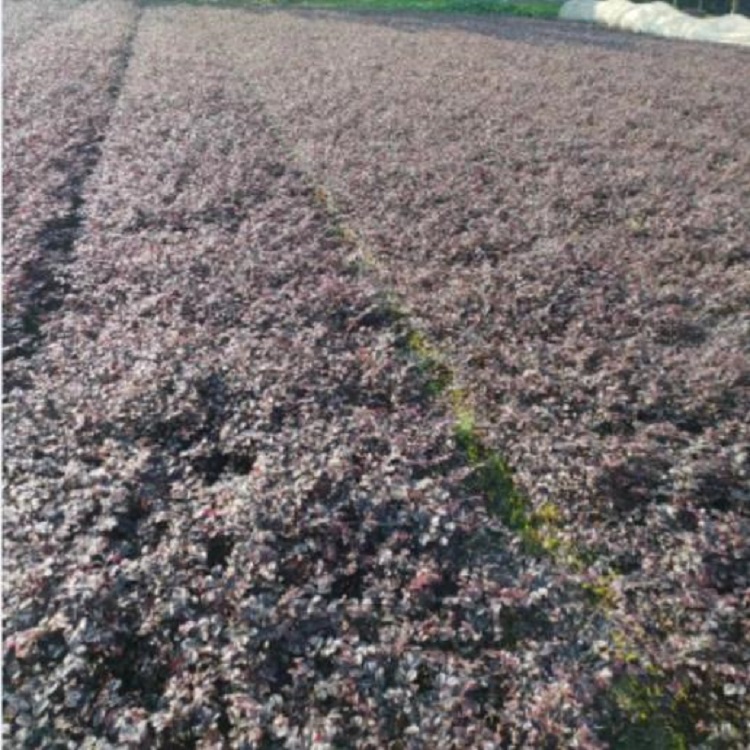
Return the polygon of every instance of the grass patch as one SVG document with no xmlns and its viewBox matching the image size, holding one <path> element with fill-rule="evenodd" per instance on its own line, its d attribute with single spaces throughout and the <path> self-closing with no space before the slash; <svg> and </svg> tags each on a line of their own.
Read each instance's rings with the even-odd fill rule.
<svg viewBox="0 0 750 750">
<path fill-rule="evenodd" d="M 609 574 L 598 576 L 594 582 L 582 584 L 583 589 L 587 594 L 592 604 L 608 609 L 613 609 L 617 606 L 618 598 L 611 584 L 615 580 L 617 576 Z"/>
<path fill-rule="evenodd" d="M 667 670 L 633 649 L 637 648 L 625 632 L 615 631 L 612 635 L 610 657 L 619 672 L 600 700 L 599 707 L 606 719 L 601 726 L 600 736 L 612 750 L 687 750 L 691 748 L 746 748 L 746 706 L 739 692 L 730 698 L 726 690 L 726 678 L 719 674 L 704 673 L 700 679 L 683 671 L 680 675 L 672 668 Z"/>
<path fill-rule="evenodd" d="M 386 12 L 421 12 L 482 14 L 505 15 L 539 18 L 554 18 L 558 16 L 561 3 L 553 0 L 353 0 L 141 0 L 141 5 L 173 5 L 182 4 L 232 8 L 249 7 L 264 7 L 326 9 L 353 11 Z"/>
<path fill-rule="evenodd" d="M 507 527 L 519 534 L 527 551 L 533 554 L 540 554 L 554 551 L 556 547 L 554 536 L 549 532 L 559 519 L 559 513 L 552 504 L 546 504 L 537 510 L 533 509 L 529 501 L 516 486 L 511 468 L 505 459 L 497 452 L 487 448 L 482 441 L 472 412 L 466 408 L 458 413 L 454 431 L 457 446 L 474 470 L 470 480 L 471 488 L 485 496 L 490 513 L 500 518 Z"/>
<path fill-rule="evenodd" d="M 621 730 L 618 736 L 613 738 L 612 747 L 617 750 L 627 750 L 638 748 L 642 750 L 687 750 L 688 746 L 685 733 L 671 723 L 672 716 L 657 707 L 661 701 L 659 688 L 642 685 L 629 677 L 614 688 L 619 702 L 630 716 L 629 725 Z"/>
<path fill-rule="evenodd" d="M 415 358 L 420 371 L 425 381 L 425 391 L 429 397 L 437 397 L 445 393 L 453 385 L 453 375 L 450 369 L 436 350 L 421 332 L 413 330 L 408 332 L 406 339 L 406 347 L 411 355 Z"/>
<path fill-rule="evenodd" d="M 558 16 L 560 4 L 549 0 L 532 0 L 519 2 L 499 0 L 279 0 L 275 5 L 348 10 L 359 10 L 389 12 L 409 11 L 416 12 L 462 13 L 511 15 L 541 18 L 553 18 Z"/>
</svg>

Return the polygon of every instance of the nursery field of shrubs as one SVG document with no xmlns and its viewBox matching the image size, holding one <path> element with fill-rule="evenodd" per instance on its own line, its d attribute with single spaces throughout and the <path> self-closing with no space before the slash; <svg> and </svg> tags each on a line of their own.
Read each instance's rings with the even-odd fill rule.
<svg viewBox="0 0 750 750">
<path fill-rule="evenodd" d="M 562 22 L 492 16 L 407 14 L 103 0 L 7 0 L 4 4 L 3 272 L 3 698 L 5 743 L 17 748 L 502 748 L 739 749 L 750 745 L 750 83 L 748 50 L 645 38 Z"/>
</svg>

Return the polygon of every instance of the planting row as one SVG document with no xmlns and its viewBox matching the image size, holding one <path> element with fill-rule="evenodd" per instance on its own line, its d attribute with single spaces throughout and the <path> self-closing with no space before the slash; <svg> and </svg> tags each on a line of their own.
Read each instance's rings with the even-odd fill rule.
<svg viewBox="0 0 750 750">
<path fill-rule="evenodd" d="M 61 304 L 66 287 L 64 266 L 79 224 L 80 193 L 84 179 L 96 162 L 101 141 L 114 101 L 137 12 L 133 2 L 91 2 L 68 14 L 67 18 L 42 29 L 25 44 L 7 51 L 4 60 L 3 210 L 4 214 L 3 250 L 4 262 L 4 359 L 8 386 L 12 386 L 14 376 L 11 360 L 26 354 L 36 343 L 41 318 Z"/>
<path fill-rule="evenodd" d="M 347 260 L 341 233 L 273 136 L 253 90 L 254 79 L 227 49 L 226 27 L 206 24 L 217 16 L 181 9 L 145 11 L 133 47 L 131 62 L 93 174 L 82 192 L 84 224 L 67 266 L 69 291 L 58 310 L 43 320 L 41 342 L 29 356 L 15 361 L 24 371 L 8 397 L 5 434 L 5 710 L 7 738 L 17 747 L 209 747 L 459 747 L 493 745 L 598 747 L 594 732 L 623 720 L 607 689 L 614 676 L 591 644 L 608 636 L 604 619 L 590 616 L 583 592 L 549 563 L 524 554 L 516 538 L 486 512 L 466 481 L 470 470 L 454 451 L 451 419 L 426 395 L 419 367 L 402 344 L 406 334 L 371 283 L 358 277 Z"/>
<path fill-rule="evenodd" d="M 83 0 L 9 0 L 3 4 L 2 17 L 3 50 L 5 55 L 12 55 L 21 46 L 50 25 L 62 20 L 80 5 Z"/>
<path fill-rule="evenodd" d="M 684 681 L 702 686 L 705 715 L 725 716 L 729 743 L 748 737 L 748 698 L 741 667 L 748 655 L 748 582 L 750 577 L 748 329 L 750 206 L 750 78 L 738 76 L 747 53 L 600 33 L 528 26 L 524 21 L 448 22 L 339 15 L 227 13 L 216 25 L 237 65 L 249 71 L 284 140 L 306 170 L 329 190 L 378 278 L 401 298 L 436 348 L 446 354 L 463 389 L 451 394 L 473 403 L 483 444 L 508 459 L 534 516 L 545 520 L 541 541 L 563 563 L 591 577 L 587 585 L 623 638 L 606 646 L 614 663 L 630 662 L 675 677 L 670 695 L 678 703 Z"/>
</svg>

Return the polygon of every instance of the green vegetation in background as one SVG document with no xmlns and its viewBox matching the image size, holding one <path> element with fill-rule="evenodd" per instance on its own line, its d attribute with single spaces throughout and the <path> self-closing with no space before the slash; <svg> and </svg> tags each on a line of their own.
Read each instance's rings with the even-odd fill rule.
<svg viewBox="0 0 750 750">
<path fill-rule="evenodd" d="M 403 11 L 424 12 L 494 14 L 546 18 L 553 18 L 558 16 L 561 3 L 550 0 L 423 0 L 279 0 L 272 4 L 284 7 L 300 7 L 393 12 Z"/>
<path fill-rule="evenodd" d="M 420 12 L 459 13 L 507 15 L 540 18 L 557 18 L 562 2 L 557 0 L 141 0 L 142 5 L 171 5 L 180 4 L 238 8 L 243 7 L 275 7 L 291 9 L 297 8 L 379 12 Z"/>
</svg>

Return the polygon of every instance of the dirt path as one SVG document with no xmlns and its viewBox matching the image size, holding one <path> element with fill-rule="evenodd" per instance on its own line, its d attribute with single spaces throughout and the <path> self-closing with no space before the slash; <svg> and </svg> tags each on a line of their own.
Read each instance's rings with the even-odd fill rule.
<svg viewBox="0 0 750 750">
<path fill-rule="evenodd" d="M 418 292 L 393 241 L 397 219 L 366 196 L 379 185 L 406 200 L 392 148 L 417 148 L 429 158 L 429 131 L 406 133 L 427 47 L 409 31 L 317 17 L 178 8 L 137 8 L 128 2 L 92 2 L 26 36 L 6 61 L 5 196 L 4 693 L 5 737 L 13 747 L 570 747 L 646 741 L 661 747 L 684 740 L 741 745 L 744 700 L 736 658 L 744 642 L 725 643 L 724 632 L 742 622 L 741 578 L 732 578 L 716 612 L 718 640 L 701 646 L 722 681 L 722 700 L 691 685 L 685 653 L 638 692 L 645 664 L 623 655 L 623 602 L 596 588 L 605 569 L 580 570 L 549 554 L 531 554 L 517 534 L 487 512 L 476 469 L 457 447 L 450 405 L 430 395 L 425 363 L 408 347 L 414 319 L 402 318 L 385 293 L 398 290 L 410 307 L 432 313 L 441 343 L 463 347 L 469 339 L 447 335 L 437 304 Z M 367 102 L 366 80 L 384 82 L 377 66 L 399 58 L 411 48 L 398 92 L 376 88 L 383 107 L 357 116 L 346 108 L 356 92 Z M 466 29 L 451 31 L 474 55 L 490 47 L 517 55 L 527 47 Z M 386 266 L 364 272 L 350 237 L 352 225 L 372 242 Z M 465 80 L 446 67 L 454 50 L 442 52 L 432 73 L 450 90 Z M 346 198 L 347 227 L 326 207 L 321 183 Z M 433 197 L 414 161 L 404 161 L 417 193 Z M 457 140 L 444 165 L 463 163 L 463 144 Z M 439 264 L 417 253 L 423 273 L 437 273 Z M 594 41 L 620 39 L 585 31 Z M 357 50 L 358 35 L 375 46 Z"/>
</svg>

